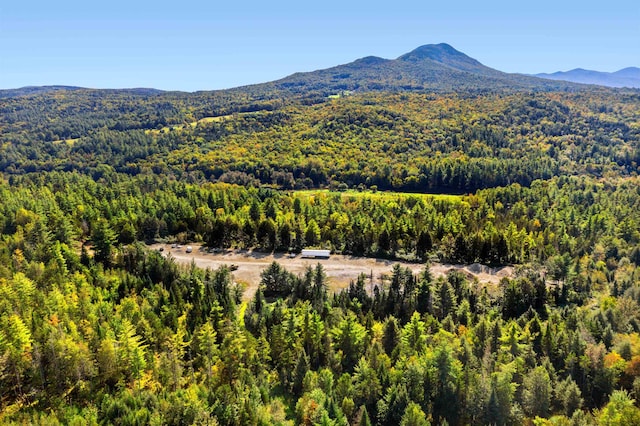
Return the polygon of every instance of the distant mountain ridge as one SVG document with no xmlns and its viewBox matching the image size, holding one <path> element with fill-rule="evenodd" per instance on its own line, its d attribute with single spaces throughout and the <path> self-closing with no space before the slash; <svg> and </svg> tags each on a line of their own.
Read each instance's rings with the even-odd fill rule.
<svg viewBox="0 0 640 426">
<path fill-rule="evenodd" d="M 146 88 L 114 89 L 88 89 L 83 87 L 60 85 L 49 85 L 45 86 L 26 86 L 21 88 L 0 90 L 0 98 L 5 98 L 43 94 L 60 91 L 79 91 L 94 90 L 99 91 L 101 90 L 114 92 L 129 93 L 133 95 L 154 95 L 164 93 L 164 91 L 158 89 Z"/>
<path fill-rule="evenodd" d="M 488 67 L 445 43 L 424 45 L 395 59 L 386 59 L 373 56 L 364 57 L 349 63 L 325 69 L 308 72 L 299 72 L 273 82 L 250 86 L 244 88 L 263 89 L 267 86 L 272 89 L 298 93 L 303 91 L 314 92 L 334 92 L 342 90 L 365 91 L 388 90 L 413 91 L 434 91 L 451 92 L 459 90 L 485 91 L 490 90 L 571 90 L 579 88 L 572 83 L 549 80 L 521 74 L 510 74 Z"/>
<path fill-rule="evenodd" d="M 222 90 L 206 90 L 194 92 L 196 96 L 211 93 L 234 97 L 238 95 L 247 96 L 257 101 L 291 96 L 305 98 L 320 98 L 346 91 L 364 92 L 377 91 L 440 92 L 471 92 L 480 93 L 496 91 L 506 92 L 523 91 L 566 91 L 585 90 L 586 87 L 576 83 L 596 84 L 618 87 L 640 87 L 640 68 L 628 68 L 609 75 L 606 81 L 600 75 L 609 74 L 583 70 L 576 70 L 566 73 L 531 75 L 506 73 L 489 67 L 446 43 L 423 45 L 394 59 L 387 59 L 374 56 L 367 56 L 348 63 L 321 70 L 295 73 L 279 80 Z M 62 90 L 66 91 L 89 90 L 93 92 L 108 89 L 86 89 L 70 86 L 31 86 L 17 89 L 0 90 L 0 98 L 39 94 Z M 136 88 L 132 89 L 110 89 L 137 96 L 156 96 L 166 92 L 154 89 Z M 583 77 L 567 77 L 561 74 L 579 74 Z M 172 92 L 178 94 L 190 95 L 184 92 Z M 601 77 L 595 78 L 593 72 Z"/>
<path fill-rule="evenodd" d="M 579 68 L 564 72 L 546 73 L 536 74 L 537 77 L 554 80 L 570 81 L 571 82 L 585 84 L 593 84 L 611 87 L 621 87 L 640 88 L 640 68 L 634 67 L 628 67 L 615 72 L 603 72 L 583 69 Z"/>
</svg>

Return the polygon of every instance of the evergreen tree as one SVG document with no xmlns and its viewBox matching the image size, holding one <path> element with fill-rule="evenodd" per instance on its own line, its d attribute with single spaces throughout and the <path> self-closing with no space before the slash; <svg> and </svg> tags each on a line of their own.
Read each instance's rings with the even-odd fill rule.
<svg viewBox="0 0 640 426">
<path fill-rule="evenodd" d="M 534 369 L 524 378 L 523 385 L 523 407 L 525 411 L 529 416 L 533 417 L 537 416 L 544 417 L 548 415 L 550 409 L 551 389 L 550 377 L 544 367 L 540 366 Z"/>
<path fill-rule="evenodd" d="M 114 244 L 117 240 L 116 234 L 112 229 L 107 221 L 103 219 L 99 219 L 93 227 L 92 238 L 94 253 L 94 259 L 97 261 L 102 263 L 106 266 L 111 266 L 115 250 Z"/>
</svg>

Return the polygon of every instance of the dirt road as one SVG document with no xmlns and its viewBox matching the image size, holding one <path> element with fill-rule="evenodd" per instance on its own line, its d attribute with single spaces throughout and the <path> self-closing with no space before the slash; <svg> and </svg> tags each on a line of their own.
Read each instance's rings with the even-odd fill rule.
<svg viewBox="0 0 640 426">
<path fill-rule="evenodd" d="M 178 263 L 189 264 L 193 261 L 198 267 L 215 269 L 223 265 L 236 265 L 238 269 L 233 272 L 235 280 L 246 286 L 244 296 L 246 300 L 252 298 L 260 281 L 260 273 L 275 260 L 293 274 L 302 274 L 308 266 L 314 267 L 318 263 L 322 264 L 328 279 L 330 291 L 339 291 L 348 286 L 351 281 L 355 281 L 359 275 L 363 273 L 368 276 L 373 275 L 375 281 L 379 282 L 381 276 L 390 274 L 393 265 L 397 263 L 404 267 L 410 268 L 415 274 L 424 270 L 424 265 L 420 264 L 379 259 L 337 255 L 333 255 L 328 259 L 308 259 L 302 258 L 298 255 L 292 259 L 284 253 L 271 254 L 243 251 L 228 251 L 221 253 L 207 253 L 200 245 L 192 244 L 192 253 L 186 253 L 186 246 L 172 249 L 170 244 L 156 244 L 149 247 L 155 250 L 162 248 L 163 255 L 171 255 Z M 510 267 L 496 269 L 477 264 L 471 265 L 461 265 L 431 264 L 431 270 L 435 277 L 444 275 L 452 269 L 461 270 L 471 277 L 477 277 L 480 282 L 486 282 L 496 284 L 503 277 L 512 275 L 513 271 Z"/>
</svg>

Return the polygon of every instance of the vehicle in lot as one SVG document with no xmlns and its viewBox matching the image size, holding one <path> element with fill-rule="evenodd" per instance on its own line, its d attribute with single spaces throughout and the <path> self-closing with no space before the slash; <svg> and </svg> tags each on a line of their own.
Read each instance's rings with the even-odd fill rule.
<svg viewBox="0 0 640 426">
<path fill-rule="evenodd" d="M 187 246 L 186 249 L 186 253 L 191 253 L 193 249 L 192 250 L 192 246 Z"/>
</svg>

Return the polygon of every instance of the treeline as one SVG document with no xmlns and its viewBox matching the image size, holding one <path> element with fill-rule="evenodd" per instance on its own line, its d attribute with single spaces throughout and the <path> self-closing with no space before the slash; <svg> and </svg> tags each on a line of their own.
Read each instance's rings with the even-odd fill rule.
<svg viewBox="0 0 640 426">
<path fill-rule="evenodd" d="M 564 279 L 570 265 L 585 256 L 597 255 L 600 273 L 594 275 L 592 281 L 603 282 L 621 259 L 626 258 L 637 264 L 640 260 L 639 242 L 640 204 L 637 179 L 620 180 L 617 184 L 602 183 L 585 178 L 563 178 L 535 182 L 529 189 L 516 184 L 463 196 L 440 196 L 362 192 L 283 192 L 262 188 L 247 188 L 225 184 L 196 185 L 149 175 L 132 178 L 122 174 L 114 174 L 106 168 L 98 181 L 75 173 L 51 173 L 10 178 L 8 183 L 0 184 L 3 202 L 0 208 L 0 229 L 4 235 L 14 235 L 13 247 L 46 261 L 53 240 L 71 246 L 76 241 L 92 245 L 98 256 L 107 261 L 117 254 L 118 245 L 163 239 L 203 241 L 208 247 L 257 249 L 265 251 L 299 251 L 305 247 L 327 248 L 339 253 L 418 260 L 435 259 L 448 262 L 502 265 L 510 263 L 545 262 L 555 279 Z"/>
</svg>

